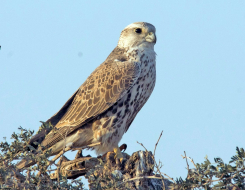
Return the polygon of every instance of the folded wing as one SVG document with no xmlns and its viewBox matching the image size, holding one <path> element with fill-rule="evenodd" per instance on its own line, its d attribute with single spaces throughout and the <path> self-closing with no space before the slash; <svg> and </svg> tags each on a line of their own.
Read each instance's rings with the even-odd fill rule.
<svg viewBox="0 0 245 190">
<path fill-rule="evenodd" d="M 100 65 L 88 78 L 81 86 L 78 90 L 74 97 L 72 102 L 63 116 L 55 126 L 58 131 L 51 131 L 45 138 L 42 143 L 45 149 L 52 146 L 59 141 L 80 127 L 82 127 L 85 123 L 98 116 L 109 108 L 125 95 L 128 91 L 136 82 L 140 74 L 140 66 L 138 62 L 122 61 L 110 59 Z"/>
</svg>

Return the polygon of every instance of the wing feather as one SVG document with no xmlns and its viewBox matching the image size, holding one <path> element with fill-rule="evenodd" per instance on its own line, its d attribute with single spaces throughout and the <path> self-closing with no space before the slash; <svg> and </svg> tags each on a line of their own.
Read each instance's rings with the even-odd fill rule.
<svg viewBox="0 0 245 190">
<path fill-rule="evenodd" d="M 60 120 L 55 127 L 58 129 L 58 132 L 51 131 L 46 137 L 41 145 L 47 148 L 50 147 L 62 139 L 63 139 L 66 134 L 68 135 L 80 127 L 87 122 L 104 112 L 125 95 L 130 88 L 134 85 L 138 78 L 140 74 L 140 67 L 139 63 L 135 62 L 125 61 L 116 61 L 109 59 L 100 65 L 88 78 L 81 86 L 78 90 L 74 99 L 69 108 L 65 114 Z"/>
</svg>

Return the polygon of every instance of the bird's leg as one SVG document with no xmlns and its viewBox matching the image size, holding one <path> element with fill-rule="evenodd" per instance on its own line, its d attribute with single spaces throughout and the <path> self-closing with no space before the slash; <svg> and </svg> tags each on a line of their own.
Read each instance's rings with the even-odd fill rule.
<svg viewBox="0 0 245 190">
<path fill-rule="evenodd" d="M 115 154 L 115 159 L 118 158 L 122 164 L 123 158 L 123 156 L 118 146 L 117 147 L 113 149 L 116 155 Z"/>
</svg>

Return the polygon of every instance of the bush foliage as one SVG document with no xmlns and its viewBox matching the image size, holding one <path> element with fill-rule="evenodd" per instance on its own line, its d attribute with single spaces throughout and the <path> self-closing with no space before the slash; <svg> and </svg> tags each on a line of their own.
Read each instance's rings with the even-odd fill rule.
<svg viewBox="0 0 245 190">
<path fill-rule="evenodd" d="M 24 129 L 20 127 L 20 133 L 13 133 L 11 137 L 12 141 L 11 143 L 7 142 L 5 138 L 0 144 L 1 153 L 0 154 L 0 182 L 1 188 L 24 189 L 83 189 L 83 185 L 81 178 L 70 180 L 68 180 L 66 176 L 62 176 L 60 172 L 56 180 L 50 179 L 50 174 L 54 171 L 59 171 L 59 163 L 51 162 L 49 158 L 50 151 L 43 152 L 37 150 L 28 143 L 34 132 L 34 131 Z M 245 189 L 244 175 L 245 171 L 244 163 L 245 159 L 245 152 L 243 148 L 238 148 L 237 146 L 235 155 L 231 157 L 230 163 L 224 163 L 221 158 L 215 158 L 213 163 L 206 157 L 203 163 L 195 163 L 194 160 L 186 156 L 186 152 L 183 157 L 186 161 L 188 173 L 186 179 L 178 178 L 175 180 L 159 170 L 161 170 L 161 161 L 158 165 L 155 160 L 155 149 L 153 154 L 151 154 L 154 161 L 153 168 L 154 176 L 159 176 L 155 179 L 164 180 L 168 180 L 171 182 L 169 186 L 162 187 L 162 189 L 204 189 L 208 190 L 229 189 L 236 190 Z M 16 165 L 17 161 L 24 158 L 30 160 L 35 160 L 37 164 L 23 169 L 17 169 Z M 117 189 L 115 185 L 112 185 L 110 176 L 115 177 L 114 181 L 118 182 L 118 176 L 114 175 L 112 170 L 110 175 L 107 171 L 106 179 L 97 179 L 98 176 L 94 176 L 95 180 L 103 181 L 105 185 L 108 181 L 108 189 Z M 43 123 L 40 129 L 47 128 L 52 128 L 50 124 Z M 96 166 L 96 168 L 104 168 L 103 162 L 100 162 L 100 166 Z M 93 174 L 92 169 L 87 175 Z M 190 168 L 189 163 L 194 167 Z M 91 179 L 89 183 L 94 183 Z"/>
</svg>

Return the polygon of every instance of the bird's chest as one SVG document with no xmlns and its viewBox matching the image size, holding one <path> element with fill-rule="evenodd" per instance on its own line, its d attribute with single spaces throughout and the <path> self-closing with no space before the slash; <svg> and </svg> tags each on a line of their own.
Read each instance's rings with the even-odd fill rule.
<svg viewBox="0 0 245 190">
<path fill-rule="evenodd" d="M 131 95 L 129 102 L 130 102 L 129 111 L 129 123 L 133 119 L 143 106 L 146 102 L 150 96 L 154 88 L 156 79 L 156 72 L 155 57 L 151 56 L 144 56 L 146 57 L 141 59 L 141 74 L 138 80 L 130 91 Z"/>
<path fill-rule="evenodd" d="M 147 55 L 141 56 L 143 55 L 136 56 L 134 60 L 141 63 L 141 72 L 139 77 L 137 81 L 124 97 L 119 100 L 108 112 L 104 113 L 99 122 L 98 133 L 94 133 L 94 142 L 100 141 L 104 143 L 108 146 L 113 146 L 119 142 L 123 135 L 130 125 L 140 110 L 146 102 L 150 96 L 154 88 L 156 79 L 155 53 L 151 56 Z M 96 127 L 98 125 L 93 125 Z"/>
</svg>

